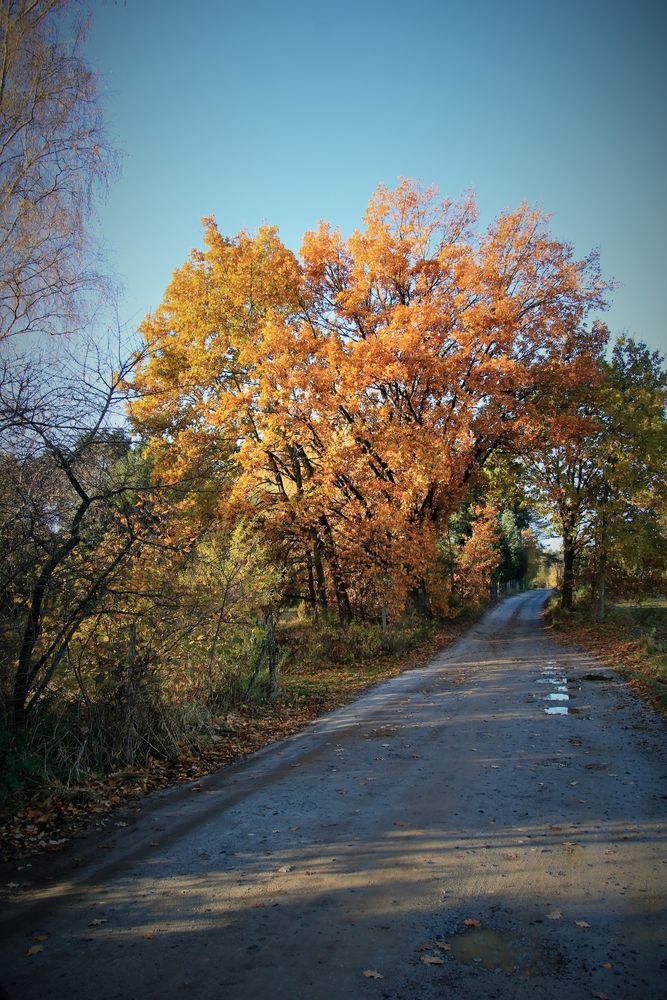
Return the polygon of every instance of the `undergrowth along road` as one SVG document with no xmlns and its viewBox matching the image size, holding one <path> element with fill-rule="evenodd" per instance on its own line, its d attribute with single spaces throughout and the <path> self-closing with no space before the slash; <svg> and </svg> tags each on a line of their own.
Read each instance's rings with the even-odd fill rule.
<svg viewBox="0 0 667 1000">
<path fill-rule="evenodd" d="M 445 622 L 404 626 L 389 633 L 389 649 L 368 642 L 369 635 L 349 636 L 344 628 L 307 628 L 305 623 L 293 624 L 282 638 L 286 651 L 290 653 L 281 673 L 281 693 L 276 701 L 254 698 L 221 708 L 218 718 L 213 718 L 213 729 L 183 748 L 178 755 L 170 759 L 154 757 L 147 762 L 109 774 L 95 773 L 62 782 L 42 780 L 22 806 L 0 812 L 0 861 L 25 861 L 36 854 L 56 852 L 92 825 L 102 828 L 113 825 L 113 813 L 121 804 L 155 790 L 190 782 L 242 759 L 273 742 L 295 734 L 320 715 L 348 703 L 367 687 L 421 666 L 439 650 L 455 641 L 475 619 L 472 611 Z M 367 639 L 367 649 L 359 639 Z"/>
<path fill-rule="evenodd" d="M 547 619 L 552 627 L 554 638 L 566 644 L 576 643 L 615 669 L 667 719 L 667 597 L 657 597 L 635 602 L 626 601 L 609 604 L 605 622 L 596 622 L 594 609 L 587 605 L 576 608 L 571 612 L 563 612 L 557 606 L 557 596 L 549 601 Z"/>
</svg>

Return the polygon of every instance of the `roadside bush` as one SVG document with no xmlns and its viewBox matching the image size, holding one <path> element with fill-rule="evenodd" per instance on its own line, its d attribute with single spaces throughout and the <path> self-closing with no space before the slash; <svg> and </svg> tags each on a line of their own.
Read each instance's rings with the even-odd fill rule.
<svg viewBox="0 0 667 1000">
<path fill-rule="evenodd" d="M 22 802 L 28 792 L 38 787 L 43 781 L 42 758 L 29 745 L 27 734 L 14 731 L 7 724 L 3 717 L 0 721 L 0 815 L 10 812 L 14 807 Z"/>
</svg>

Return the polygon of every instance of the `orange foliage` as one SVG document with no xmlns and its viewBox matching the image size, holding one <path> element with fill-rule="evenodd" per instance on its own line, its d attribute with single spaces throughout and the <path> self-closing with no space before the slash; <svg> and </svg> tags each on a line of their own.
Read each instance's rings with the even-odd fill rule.
<svg viewBox="0 0 667 1000">
<path fill-rule="evenodd" d="M 342 617 L 348 617 L 355 603 L 387 600 L 399 606 L 410 588 L 433 571 L 439 526 L 460 506 L 492 451 L 521 434 L 546 388 L 573 380 L 587 344 L 581 328 L 589 311 L 602 305 L 603 289 L 595 257 L 576 261 L 572 247 L 549 236 L 544 216 L 523 206 L 501 215 L 484 233 L 476 235 L 474 199 L 438 202 L 433 191 L 403 180 L 394 191 L 379 187 L 368 207 L 362 229 L 345 240 L 325 223 L 303 237 L 302 264 L 283 245 L 272 227 L 224 240 L 211 219 L 205 220 L 205 246 L 176 271 L 159 310 L 145 320 L 142 331 L 152 353 L 135 381 L 134 423 L 147 437 L 161 478 L 185 484 L 183 506 L 200 517 L 251 518 L 293 567 L 313 602 L 323 607 L 335 601 Z"/>
<path fill-rule="evenodd" d="M 464 601 L 475 604 L 484 600 L 489 594 L 493 571 L 497 568 L 500 556 L 498 546 L 500 535 L 497 526 L 495 510 L 478 508 L 474 511 L 475 517 L 472 527 L 472 533 L 463 545 L 455 575 L 457 593 Z"/>
</svg>

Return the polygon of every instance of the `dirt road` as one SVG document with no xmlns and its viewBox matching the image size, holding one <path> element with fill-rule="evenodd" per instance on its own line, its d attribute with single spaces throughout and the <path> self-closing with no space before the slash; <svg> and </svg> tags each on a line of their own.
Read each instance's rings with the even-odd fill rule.
<svg viewBox="0 0 667 1000">
<path fill-rule="evenodd" d="M 667 997 L 666 876 L 667 759 L 664 724 L 630 694 L 611 672 L 576 652 L 553 644 L 539 624 L 545 592 L 533 591 L 506 600 L 426 668 L 382 684 L 348 707 L 317 721 L 300 734 L 202 781 L 148 797 L 58 856 L 37 860 L 24 870 L 3 869 L 0 980 L 11 1000 L 142 1000 L 192 997 L 198 1000 L 426 1000 L 430 998 L 648 998 Z"/>
</svg>

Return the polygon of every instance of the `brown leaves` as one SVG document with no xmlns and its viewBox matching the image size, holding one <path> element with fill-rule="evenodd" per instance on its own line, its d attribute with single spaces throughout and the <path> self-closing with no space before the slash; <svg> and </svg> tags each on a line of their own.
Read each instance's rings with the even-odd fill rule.
<svg viewBox="0 0 667 1000">
<path fill-rule="evenodd" d="M 436 940 L 438 941 L 430 941 L 424 942 L 416 946 L 415 951 L 419 953 L 431 951 L 437 949 L 444 951 L 451 951 L 451 945 L 443 941 Z"/>
<path fill-rule="evenodd" d="M 589 928 L 590 924 L 588 922 L 581 920 L 575 920 L 574 922 L 577 927 L 582 928 Z"/>
<path fill-rule="evenodd" d="M 562 910 L 556 908 L 552 910 L 546 915 L 547 919 L 552 920 L 557 920 L 561 919 L 562 915 Z"/>
<path fill-rule="evenodd" d="M 463 922 L 466 927 L 477 928 L 481 926 L 481 920 L 474 918 L 466 918 Z"/>
<path fill-rule="evenodd" d="M 144 769 L 137 768 L 104 778 L 93 778 L 75 787 L 42 797 L 20 810 L 0 828 L 0 853 L 5 860 L 58 850 L 74 836 L 95 821 L 104 825 L 105 815 L 125 801 L 153 790 L 187 782 L 210 773 L 249 754 L 278 738 L 295 733 L 322 710 L 320 701 L 305 699 L 297 704 L 266 706 L 254 711 L 251 718 L 235 717 L 218 740 L 196 753 L 185 753 L 171 761 L 151 760 Z M 125 820 L 119 820 L 113 824 L 120 834 L 124 832 Z M 7 887 L 16 890 L 21 885 L 13 881 Z"/>
<path fill-rule="evenodd" d="M 438 956 L 424 955 L 421 958 L 421 962 L 427 965 L 440 966 L 444 965 L 444 960 Z"/>
<path fill-rule="evenodd" d="M 367 969 L 362 972 L 362 974 L 365 978 L 379 980 L 384 978 L 384 976 L 376 970 L 371 969 Z"/>
<path fill-rule="evenodd" d="M 393 189 L 379 188 L 369 204 L 362 228 L 345 241 L 325 224 L 304 237 L 302 267 L 270 226 L 223 240 L 210 219 L 206 227 L 206 247 L 175 272 L 162 304 L 141 328 L 149 350 L 136 375 L 132 414 L 136 429 L 144 431 L 160 479 L 181 482 L 210 468 L 210 502 L 203 507 L 184 499 L 188 516 L 202 528 L 214 518 L 259 517 L 267 542 L 302 554 L 301 584 L 307 585 L 305 565 L 317 555 L 323 594 L 339 578 L 350 591 L 375 587 L 380 566 L 388 581 L 387 610 L 399 615 L 416 580 L 436 572 L 438 529 L 460 505 L 490 440 L 499 443 L 523 432 L 528 413 L 524 401 L 547 380 L 556 385 L 574 319 L 599 303 L 601 286 L 592 259 L 575 263 L 571 246 L 547 237 L 544 216 L 523 206 L 502 216 L 483 234 L 473 233 L 475 212 L 471 198 L 454 205 L 406 180 Z M 493 518 L 479 515 L 460 555 L 462 595 L 485 594 L 498 558 Z M 230 469 L 222 477 L 216 469 L 224 457 Z"/>
<path fill-rule="evenodd" d="M 30 947 L 26 952 L 26 956 L 33 956 L 40 953 L 44 952 L 44 946 L 41 944 L 37 944 Z"/>
</svg>

